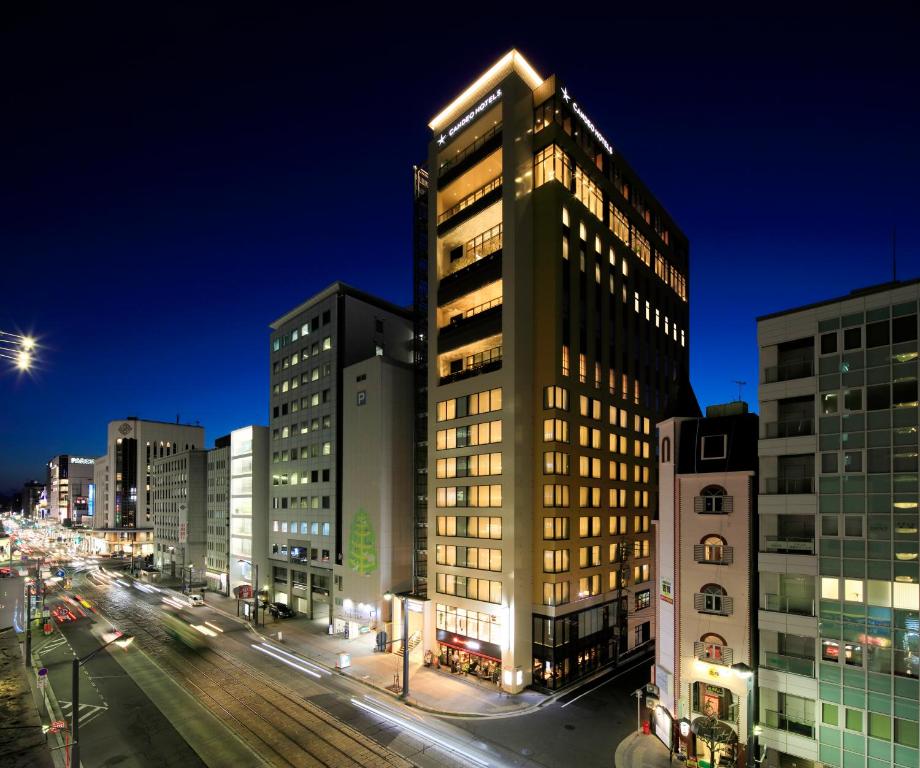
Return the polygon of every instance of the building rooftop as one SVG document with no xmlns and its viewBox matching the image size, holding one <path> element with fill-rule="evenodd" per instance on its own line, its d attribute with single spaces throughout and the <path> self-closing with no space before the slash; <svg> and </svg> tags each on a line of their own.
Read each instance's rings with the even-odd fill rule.
<svg viewBox="0 0 920 768">
<path fill-rule="evenodd" d="M 401 307 L 386 300 L 355 288 L 342 282 L 337 281 L 274 321 L 269 324 L 272 330 L 277 330 L 283 325 L 295 317 L 321 301 L 335 295 L 343 295 L 350 296 L 364 302 L 378 307 L 384 310 L 410 319 L 412 315 L 411 308 Z"/>
<path fill-rule="evenodd" d="M 847 295 L 824 300 L 809 304 L 764 315 L 757 317 L 757 322 L 786 315 L 809 310 L 819 307 L 829 305 L 870 295 L 884 292 L 913 285 L 920 283 L 920 277 L 905 281 L 891 281 L 853 290 Z"/>
<path fill-rule="evenodd" d="M 110 420 L 110 424 L 112 423 L 126 421 L 137 421 L 155 424 L 163 424 L 175 426 L 203 429 L 205 428 L 198 423 L 194 424 L 182 423 L 178 421 L 166 421 L 141 418 L 134 415 L 130 415 L 123 418 Z"/>
<path fill-rule="evenodd" d="M 449 124 L 454 118 L 459 116 L 470 101 L 490 90 L 512 72 L 516 73 L 533 89 L 540 85 L 544 80 L 516 49 L 511 49 L 430 121 L 429 126 L 433 131 L 437 131 Z"/>
</svg>

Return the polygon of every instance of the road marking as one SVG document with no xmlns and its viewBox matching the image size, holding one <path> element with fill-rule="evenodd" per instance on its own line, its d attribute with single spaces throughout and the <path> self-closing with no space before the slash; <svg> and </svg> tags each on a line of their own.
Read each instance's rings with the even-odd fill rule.
<svg viewBox="0 0 920 768">
<path fill-rule="evenodd" d="M 605 680 L 598 685 L 583 692 L 574 698 L 563 704 L 561 704 L 560 708 L 564 708 L 575 702 L 581 698 L 600 689 L 602 687 L 620 676 L 637 668 L 643 664 L 648 663 L 649 659 L 642 658 L 639 663 L 627 668 L 618 671 L 606 680 Z"/>
<path fill-rule="evenodd" d="M 40 655 L 46 652 L 49 652 L 66 644 L 68 644 L 66 638 L 61 635 L 59 635 L 41 646 L 37 651 Z"/>
<path fill-rule="evenodd" d="M 102 706 L 87 704 L 81 704 L 79 721 L 80 725 L 86 724 L 108 710 L 108 706 Z M 71 719 L 73 705 L 71 701 L 58 701 L 61 711 L 65 718 Z"/>
</svg>

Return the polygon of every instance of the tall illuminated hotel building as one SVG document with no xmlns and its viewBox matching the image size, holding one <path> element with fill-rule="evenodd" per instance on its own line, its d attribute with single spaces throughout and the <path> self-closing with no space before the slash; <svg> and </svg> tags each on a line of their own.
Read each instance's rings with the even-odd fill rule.
<svg viewBox="0 0 920 768">
<path fill-rule="evenodd" d="M 500 670 L 505 690 L 562 688 L 644 646 L 654 634 L 652 525 L 656 468 L 653 424 L 670 414 L 699 412 L 688 382 L 688 244 L 686 238 L 593 122 L 577 88 L 554 76 L 543 80 L 517 51 L 510 51 L 430 121 L 428 214 L 429 293 L 428 592 L 437 619 L 424 641 L 442 657 Z"/>
</svg>

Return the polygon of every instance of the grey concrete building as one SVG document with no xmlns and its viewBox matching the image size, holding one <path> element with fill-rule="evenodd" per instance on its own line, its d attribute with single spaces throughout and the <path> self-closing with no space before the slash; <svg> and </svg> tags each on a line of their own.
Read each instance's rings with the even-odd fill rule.
<svg viewBox="0 0 920 768">
<path fill-rule="evenodd" d="M 215 447 L 208 451 L 207 466 L 207 520 L 206 543 L 206 574 L 208 589 L 230 595 L 229 574 L 230 489 L 230 452 L 231 436 L 227 435 L 215 440 Z"/>
<path fill-rule="evenodd" d="M 270 360 L 271 503 L 268 553 L 273 598 L 289 603 L 295 610 L 332 619 L 329 608 L 334 566 L 343 564 L 343 516 L 342 405 L 343 370 L 354 363 L 379 355 L 408 365 L 412 359 L 412 313 L 383 300 L 337 282 L 271 323 Z"/>
<path fill-rule="evenodd" d="M 188 450 L 153 460 L 151 469 L 154 528 L 154 564 L 165 574 L 175 577 L 181 577 L 184 583 L 192 584 L 204 579 L 207 537 L 207 468 L 208 452 L 204 450 Z"/>
</svg>

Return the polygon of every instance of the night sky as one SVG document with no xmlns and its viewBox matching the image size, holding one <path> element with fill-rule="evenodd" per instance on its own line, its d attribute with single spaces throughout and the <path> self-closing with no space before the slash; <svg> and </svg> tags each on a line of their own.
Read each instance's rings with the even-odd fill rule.
<svg viewBox="0 0 920 768">
<path fill-rule="evenodd" d="M 25 376 L 0 366 L 0 492 L 44 476 L 44 462 L 57 452 L 95 456 L 104 451 L 106 422 L 127 415 L 204 424 L 209 442 L 239 425 L 268 422 L 268 323 L 338 278 L 403 305 L 410 302 L 411 165 L 425 159 L 428 120 L 510 47 L 517 47 L 543 77 L 557 72 L 691 240 L 692 381 L 702 405 L 736 398 L 736 379 L 745 380 L 744 398 L 756 403 L 755 316 L 831 297 L 891 278 L 891 228 L 897 229 L 898 276 L 920 277 L 920 94 L 915 17 L 903 6 L 875 4 L 876 16 L 784 17 L 599 14 L 602 4 L 523 10 L 501 19 L 500 4 L 440 5 L 412 18 L 372 17 L 345 5 L 339 18 L 259 2 L 247 13 L 201 3 L 135 5 L 61 4 L 55 12 L 7 3 L 0 21 L 0 266 L 0 329 L 33 332 L 42 343 L 40 368 Z"/>
</svg>

